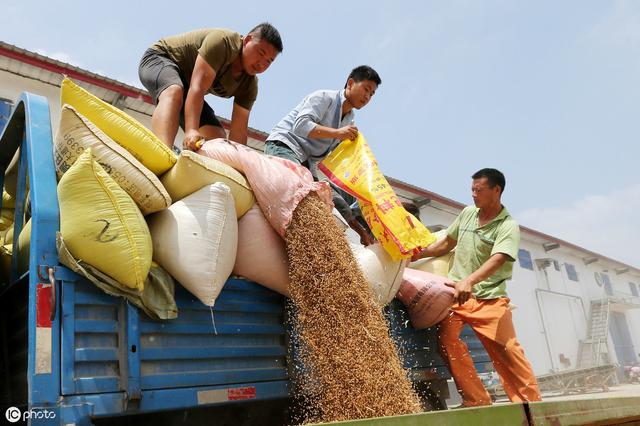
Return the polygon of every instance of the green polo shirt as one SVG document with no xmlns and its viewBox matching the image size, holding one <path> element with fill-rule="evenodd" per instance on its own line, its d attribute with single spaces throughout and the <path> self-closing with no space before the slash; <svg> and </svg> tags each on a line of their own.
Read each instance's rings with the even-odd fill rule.
<svg viewBox="0 0 640 426">
<path fill-rule="evenodd" d="M 480 228 L 478 218 L 480 209 L 470 205 L 463 210 L 452 224 L 447 228 L 447 235 L 457 241 L 453 265 L 449 273 L 449 278 L 457 282 L 467 277 L 479 268 L 493 255 L 497 253 L 504 253 L 510 258 L 491 276 L 473 286 L 473 295 L 478 299 L 493 299 L 507 296 L 506 289 L 506 281 L 512 277 L 513 263 L 517 257 L 520 238 L 519 226 L 504 207 L 496 217 Z"/>
</svg>

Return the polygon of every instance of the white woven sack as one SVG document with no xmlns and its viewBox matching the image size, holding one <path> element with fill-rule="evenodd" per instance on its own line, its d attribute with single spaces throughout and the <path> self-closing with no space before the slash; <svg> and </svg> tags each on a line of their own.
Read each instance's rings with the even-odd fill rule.
<svg viewBox="0 0 640 426">
<path fill-rule="evenodd" d="M 368 283 L 374 294 L 377 303 L 383 306 L 389 303 L 395 296 L 402 282 L 402 278 L 406 263 L 404 260 L 398 261 L 394 261 L 391 257 L 384 249 L 380 243 L 373 244 L 366 247 L 358 243 L 350 243 L 352 251 Z"/>
<path fill-rule="evenodd" d="M 159 264 L 189 291 L 207 306 L 212 306 L 233 269 L 237 251 L 238 231 L 234 201 L 228 186 L 220 182 L 206 186 L 178 201 L 165 210 L 149 216 L 148 221 L 153 243 L 153 259 Z"/>
<path fill-rule="evenodd" d="M 238 249 L 233 274 L 240 276 L 258 283 L 285 296 L 289 297 L 289 265 L 284 241 L 265 218 L 257 202 L 238 222 Z"/>
</svg>

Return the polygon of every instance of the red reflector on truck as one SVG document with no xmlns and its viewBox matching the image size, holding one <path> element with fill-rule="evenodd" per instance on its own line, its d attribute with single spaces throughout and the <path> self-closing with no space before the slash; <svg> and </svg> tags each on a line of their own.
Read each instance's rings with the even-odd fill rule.
<svg viewBox="0 0 640 426">
<path fill-rule="evenodd" d="M 241 387 L 239 388 L 232 388 L 228 389 L 228 400 L 232 401 L 233 400 L 253 399 L 256 398 L 256 387 Z"/>
<path fill-rule="evenodd" d="M 51 315 L 51 302 L 52 288 L 50 284 L 37 283 L 36 300 L 36 327 L 44 327 L 51 328 L 52 324 L 50 319 Z"/>
</svg>

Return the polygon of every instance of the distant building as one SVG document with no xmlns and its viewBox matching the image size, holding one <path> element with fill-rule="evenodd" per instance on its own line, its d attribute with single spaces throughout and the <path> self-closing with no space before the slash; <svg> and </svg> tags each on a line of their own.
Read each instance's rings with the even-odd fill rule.
<svg viewBox="0 0 640 426">
<path fill-rule="evenodd" d="M 514 320 L 519 338 L 537 374 L 611 363 L 625 365 L 637 362 L 640 349 L 640 269 L 532 229 L 522 227 L 522 241 L 512 280 L 507 289 L 515 307 Z M 97 96 L 123 110 L 149 127 L 153 105 L 146 91 L 0 41 L 0 122 L 10 109 L 11 104 L 24 90 L 49 98 L 54 136 L 57 130 L 60 111 L 59 102 L 59 87 L 64 73 Z M 403 200 L 411 200 L 420 207 L 423 222 L 435 231 L 448 226 L 465 205 L 416 186 L 388 177 L 389 181 Z M 261 150 L 267 133 L 250 128 L 248 145 Z M 466 176 L 474 171 L 460 170 Z"/>
</svg>

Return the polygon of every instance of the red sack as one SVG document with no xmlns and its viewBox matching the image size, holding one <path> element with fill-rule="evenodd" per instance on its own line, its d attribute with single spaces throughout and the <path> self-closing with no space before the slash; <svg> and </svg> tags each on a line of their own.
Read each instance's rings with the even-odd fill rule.
<svg viewBox="0 0 640 426">
<path fill-rule="evenodd" d="M 333 207 L 332 196 L 329 185 L 325 182 L 315 182 L 309 170 L 289 160 L 261 154 L 249 147 L 224 139 L 214 139 L 204 143 L 197 153 L 220 161 L 229 165 L 244 174 L 251 186 L 257 201 L 265 217 L 274 229 L 284 238 L 286 229 L 292 219 L 292 214 L 299 202 L 311 192 L 316 192 L 320 198 L 327 206 L 329 213 Z"/>
<path fill-rule="evenodd" d="M 454 301 L 454 289 L 444 284 L 444 283 L 450 280 L 445 277 L 418 270 L 409 268 L 405 268 L 402 283 L 396 296 L 406 307 L 410 317 L 413 327 L 417 329 L 428 328 L 435 325 L 441 321 L 447 316 Z"/>
</svg>

